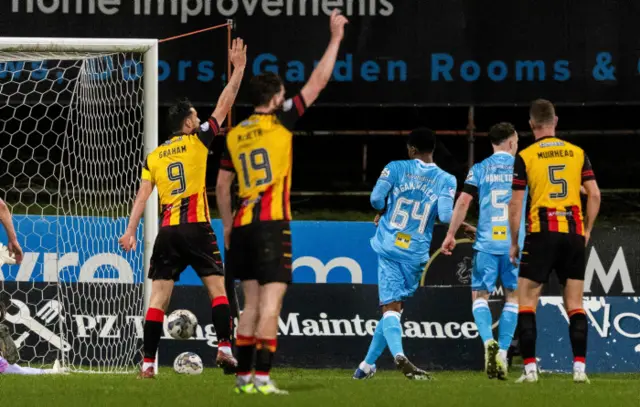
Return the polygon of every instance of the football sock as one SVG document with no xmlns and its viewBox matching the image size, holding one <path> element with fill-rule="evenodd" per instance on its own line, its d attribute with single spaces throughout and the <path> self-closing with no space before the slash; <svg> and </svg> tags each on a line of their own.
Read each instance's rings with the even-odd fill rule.
<svg viewBox="0 0 640 407">
<path fill-rule="evenodd" d="M 587 343 L 587 335 L 588 327 L 586 315 L 584 309 L 575 309 L 568 312 L 569 318 L 569 332 L 574 358 L 574 367 L 583 372 L 585 368 L 585 362 Z"/>
<path fill-rule="evenodd" d="M 498 341 L 500 350 L 504 350 L 505 352 L 509 349 L 517 325 L 519 308 L 518 309 L 518 304 L 507 302 L 504 306 L 499 322 L 499 330 Z"/>
<path fill-rule="evenodd" d="M 487 343 L 488 340 L 493 340 L 492 325 L 492 319 L 491 312 L 489 308 L 487 300 L 480 298 L 473 301 L 473 316 L 483 343 Z"/>
<path fill-rule="evenodd" d="M 537 334 L 535 310 L 531 307 L 520 307 L 519 310 L 518 321 L 519 337 L 519 341 L 521 353 L 525 367 L 528 365 L 532 365 L 535 367 L 536 362 L 535 353 Z"/>
<path fill-rule="evenodd" d="M 381 319 L 377 325 L 366 356 L 364 360 L 366 364 L 370 365 L 374 365 L 377 360 L 385 349 L 387 345 L 383 330 L 383 319 Z"/>
<path fill-rule="evenodd" d="M 164 311 L 156 308 L 149 308 L 146 315 L 143 335 L 144 333 L 143 346 L 143 371 L 154 365 L 159 344 L 163 331 Z"/>
<path fill-rule="evenodd" d="M 214 298 L 212 302 L 212 320 L 216 333 L 218 341 L 218 349 L 227 353 L 231 353 L 230 343 L 231 337 L 231 314 L 228 300 L 226 296 L 220 296 Z"/>
<path fill-rule="evenodd" d="M 256 341 L 255 337 L 242 336 L 238 334 L 236 339 L 237 359 L 238 362 L 236 376 L 239 378 L 244 379 L 245 383 L 250 378 L 253 364 L 254 352 L 256 348 Z"/>
<path fill-rule="evenodd" d="M 383 328 L 383 334 L 389 348 L 394 358 L 398 355 L 404 355 L 402 343 L 402 331 L 400 322 L 401 314 L 395 311 L 388 311 L 384 313 L 382 320 Z"/>
<path fill-rule="evenodd" d="M 256 345 L 256 354 L 255 377 L 256 381 L 260 384 L 269 381 L 273 358 L 277 347 L 277 339 L 258 339 Z"/>
</svg>

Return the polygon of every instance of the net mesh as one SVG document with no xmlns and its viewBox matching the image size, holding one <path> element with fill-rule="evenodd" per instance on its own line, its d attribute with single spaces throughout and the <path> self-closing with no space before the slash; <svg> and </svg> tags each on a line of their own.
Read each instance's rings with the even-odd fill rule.
<svg viewBox="0 0 640 407">
<path fill-rule="evenodd" d="M 119 250 L 117 240 L 126 229 L 128 212 L 134 200 L 143 157 L 143 105 L 142 54 L 30 53 L 0 53 L 0 132 L 3 142 L 0 158 L 0 186 L 5 201 L 12 211 L 18 239 L 24 250 L 24 260 L 20 266 L 3 265 L 1 274 L 3 300 L 8 306 L 7 323 L 20 350 L 21 362 L 32 364 L 46 364 L 58 359 L 72 369 L 105 372 L 129 371 L 135 364 L 141 347 L 143 315 L 143 249 L 140 244 L 134 253 L 125 253 Z"/>
</svg>

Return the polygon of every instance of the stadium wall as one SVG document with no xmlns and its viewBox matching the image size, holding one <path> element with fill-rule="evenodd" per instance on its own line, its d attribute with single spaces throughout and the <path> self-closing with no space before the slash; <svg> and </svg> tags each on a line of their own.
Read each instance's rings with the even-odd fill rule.
<svg viewBox="0 0 640 407">
<path fill-rule="evenodd" d="M 351 222 L 293 222 L 294 250 L 294 282 L 286 298 L 280 322 L 280 349 L 277 363 L 290 366 L 352 368 L 362 359 L 379 317 L 377 290 L 376 257 L 368 243 L 375 229 L 371 223 Z M 142 281 L 143 271 L 134 267 L 128 256 L 117 248 L 117 243 L 93 238 L 74 242 L 75 246 L 56 254 L 57 236 L 65 235 L 61 227 L 84 228 L 97 223 L 93 218 L 74 218 L 61 223 L 56 216 L 41 217 L 17 215 L 15 219 L 18 235 L 24 238 L 25 260 L 21 266 L 3 266 L 0 275 L 4 291 L 10 294 L 13 305 L 25 304 L 44 325 L 56 333 L 59 315 L 52 315 L 45 309 L 57 293 L 55 286 L 58 276 L 66 283 L 91 285 L 97 282 L 119 284 L 137 284 Z M 588 364 L 591 372 L 627 372 L 640 370 L 640 254 L 637 243 L 638 228 L 595 229 L 589 249 L 585 286 L 585 306 L 590 324 Z M 482 365 L 482 348 L 472 316 L 469 283 L 472 264 L 472 251 L 470 242 L 462 241 L 452 257 L 440 256 L 437 250 L 446 230 L 439 224 L 434 234 L 432 261 L 427 268 L 422 286 L 407 304 L 403 326 L 407 353 L 420 365 L 432 369 L 480 369 Z M 175 290 L 170 309 L 187 308 L 194 311 L 202 323 L 194 340 L 176 342 L 165 335 L 160 355 L 162 363 L 170 364 L 178 353 L 187 350 L 197 351 L 206 362 L 212 362 L 217 341 L 210 320 L 209 301 L 192 269 L 187 269 Z M 567 314 L 563 311 L 558 284 L 551 281 L 538 307 L 539 335 L 538 353 L 541 369 L 565 371 L 571 367 Z M 111 340 L 121 334 L 122 324 L 133 324 L 138 336 L 142 335 L 142 315 L 83 315 L 83 301 L 93 301 L 92 296 L 73 299 L 79 310 L 68 310 L 73 334 L 90 338 L 92 343 Z M 502 306 L 499 286 L 491 299 L 492 313 L 497 316 Z M 99 224 L 107 230 L 127 220 L 103 218 Z M 14 336 L 17 340 L 28 330 L 15 319 Z M 26 361 L 41 352 L 36 345 L 22 350 L 36 354 L 22 356 Z M 218 235 L 222 233 L 220 221 L 211 222 Z M 392 366 L 388 355 L 382 359 L 381 366 Z M 37 333 L 32 333 L 24 342 L 39 339 Z"/>
<path fill-rule="evenodd" d="M 290 88 L 300 87 L 307 80 L 328 39 L 327 16 L 333 8 L 340 8 L 351 20 L 342 51 L 335 68 L 332 86 L 323 93 L 318 104 L 348 106 L 402 105 L 406 106 L 499 105 L 527 104 L 540 95 L 563 104 L 637 103 L 640 88 L 638 40 L 640 27 L 634 22 L 638 11 L 635 2 L 566 2 L 559 6 L 556 0 L 493 0 L 490 7 L 446 0 L 404 2 L 387 0 L 369 1 L 316 0 L 307 2 L 233 1 L 194 0 L 165 2 L 119 1 L 83 7 L 84 1 L 55 1 L 14 0 L 0 2 L 0 36 L 143 38 L 166 38 L 223 23 L 229 18 L 235 19 L 238 34 L 249 44 L 248 72 L 252 75 L 267 71 L 278 72 Z M 163 44 L 160 48 L 159 69 L 160 102 L 165 105 L 186 94 L 199 105 L 211 105 L 210 96 L 222 90 L 227 66 L 225 29 Z M 0 65 L 0 76 L 19 75 L 32 68 L 21 61 Z M 141 74 L 141 66 L 127 65 L 127 74 L 132 77 Z M 37 70 L 55 79 L 57 73 L 38 63 Z M 506 16 L 517 15 L 520 10 L 527 10 L 527 18 L 512 19 Z M 248 98 L 244 88 L 238 100 L 246 105 Z M 542 21 L 547 29 L 539 30 Z"/>
</svg>

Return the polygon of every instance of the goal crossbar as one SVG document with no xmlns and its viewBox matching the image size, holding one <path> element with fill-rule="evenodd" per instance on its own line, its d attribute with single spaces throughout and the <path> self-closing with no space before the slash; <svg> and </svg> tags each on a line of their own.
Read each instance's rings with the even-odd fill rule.
<svg viewBox="0 0 640 407">
<path fill-rule="evenodd" d="M 152 48 L 157 47 L 158 43 L 158 39 L 124 39 L 102 38 L 52 38 L 34 37 L 0 37 L 0 51 L 5 52 L 37 52 L 41 51 L 54 52 L 112 52 L 116 53 L 129 52 L 138 52 L 143 53 Z"/>
</svg>

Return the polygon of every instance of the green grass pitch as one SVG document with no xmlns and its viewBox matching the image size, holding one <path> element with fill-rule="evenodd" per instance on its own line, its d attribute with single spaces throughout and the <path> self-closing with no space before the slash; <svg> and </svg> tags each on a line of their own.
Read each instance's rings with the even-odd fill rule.
<svg viewBox="0 0 640 407">
<path fill-rule="evenodd" d="M 52 407 L 57 406 L 165 406 L 169 407 L 186 406 L 192 407 L 203 406 L 315 406 L 338 407 L 375 406 L 470 406 L 475 407 L 530 406 L 571 407 L 640 406 L 640 374 L 621 374 L 591 375 L 591 385 L 576 385 L 567 374 L 542 375 L 540 383 L 524 385 L 513 383 L 519 372 L 513 372 L 507 382 L 488 380 L 481 372 L 438 372 L 432 382 L 409 381 L 395 371 L 380 372 L 372 379 L 364 381 L 351 380 L 352 371 L 334 370 L 277 369 L 273 376 L 279 386 L 290 391 L 290 396 L 235 395 L 232 391 L 234 380 L 232 376 L 224 376 L 219 369 L 206 369 L 201 376 L 176 375 L 171 369 L 163 368 L 159 377 L 154 380 L 137 380 L 134 375 L 98 375 L 76 374 L 65 376 L 0 376 L 0 403 L 5 407 L 34 406 Z"/>
</svg>

